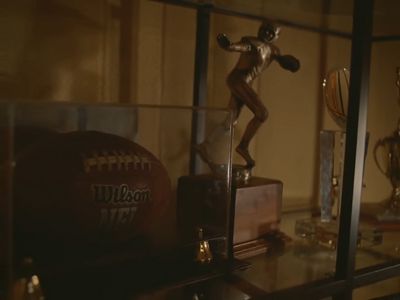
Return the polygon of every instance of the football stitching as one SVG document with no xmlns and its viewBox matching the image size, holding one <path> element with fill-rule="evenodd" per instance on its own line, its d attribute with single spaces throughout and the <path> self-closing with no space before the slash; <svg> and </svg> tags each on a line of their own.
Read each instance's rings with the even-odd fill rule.
<svg viewBox="0 0 400 300">
<path fill-rule="evenodd" d="M 111 171 L 116 168 L 118 171 L 123 169 L 126 170 L 132 169 L 134 170 L 151 171 L 152 166 L 152 162 L 148 157 L 144 156 L 140 156 L 134 153 L 130 152 L 126 152 L 122 150 L 113 150 L 109 151 L 105 150 L 97 151 L 95 150 L 90 153 L 91 154 L 83 153 L 81 155 L 85 173 L 89 173 L 93 171 L 97 171 L 99 172 L 105 170 Z"/>
</svg>

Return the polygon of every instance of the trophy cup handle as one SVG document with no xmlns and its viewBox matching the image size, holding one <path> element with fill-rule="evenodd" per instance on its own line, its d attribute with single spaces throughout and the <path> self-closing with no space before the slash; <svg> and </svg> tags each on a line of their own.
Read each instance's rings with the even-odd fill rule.
<svg viewBox="0 0 400 300">
<path fill-rule="evenodd" d="M 378 152 L 379 148 L 384 146 L 384 140 L 380 139 L 379 139 L 375 145 L 373 153 L 374 153 L 374 159 L 377 166 L 380 171 L 383 175 L 388 176 L 388 171 L 383 168 L 378 158 Z"/>
</svg>

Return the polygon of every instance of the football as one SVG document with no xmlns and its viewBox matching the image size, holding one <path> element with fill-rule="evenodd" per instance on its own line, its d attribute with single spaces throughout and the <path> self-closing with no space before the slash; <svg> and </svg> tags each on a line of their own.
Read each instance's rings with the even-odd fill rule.
<svg viewBox="0 0 400 300">
<path fill-rule="evenodd" d="M 92 131 L 79 131 L 52 135 L 20 151 L 16 158 L 14 185 L 15 238 L 17 247 L 25 255 L 48 253 L 55 249 L 63 249 L 72 253 L 76 249 L 92 246 L 112 245 L 131 240 L 146 233 L 161 217 L 171 199 L 171 183 L 166 169 L 154 155 L 143 147 L 127 139 L 115 135 Z"/>
</svg>

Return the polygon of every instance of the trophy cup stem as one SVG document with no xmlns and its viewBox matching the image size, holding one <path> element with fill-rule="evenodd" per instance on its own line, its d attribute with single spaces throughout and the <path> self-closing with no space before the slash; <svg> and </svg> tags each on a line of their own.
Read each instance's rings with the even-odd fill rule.
<svg viewBox="0 0 400 300">
<path fill-rule="evenodd" d="M 390 200 L 389 205 L 388 205 L 391 210 L 396 212 L 399 210 L 400 204 L 400 187 L 394 187 Z"/>
</svg>

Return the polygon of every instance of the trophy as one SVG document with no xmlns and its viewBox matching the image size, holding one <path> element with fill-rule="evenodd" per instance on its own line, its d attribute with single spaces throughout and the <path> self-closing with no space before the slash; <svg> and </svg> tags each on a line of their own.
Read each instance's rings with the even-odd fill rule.
<svg viewBox="0 0 400 300">
<path fill-rule="evenodd" d="M 400 119 L 398 123 L 398 128 L 392 135 L 379 140 L 376 145 L 374 149 L 374 158 L 379 170 L 385 175 L 390 182 L 392 187 L 392 192 L 390 197 L 385 205 L 388 210 L 386 216 L 380 216 L 381 219 L 387 219 L 391 217 L 396 220 L 400 221 L 400 151 Z"/>
<path fill-rule="evenodd" d="M 284 241 L 284 235 L 278 232 L 281 208 L 283 184 L 280 180 L 252 176 L 252 171 L 256 163 L 249 151 L 249 145 L 260 127 L 268 119 L 268 110 L 252 87 L 252 82 L 273 62 L 278 63 L 283 69 L 295 72 L 300 68 L 300 62 L 292 55 L 281 55 L 279 50 L 273 43 L 279 37 L 280 28 L 269 22 L 263 22 L 258 29 L 257 36 L 244 36 L 237 42 L 232 42 L 228 36 L 222 33 L 217 36 L 218 45 L 228 52 L 240 52 L 239 60 L 227 78 L 227 84 L 231 94 L 228 108 L 232 113 L 231 117 L 215 127 L 203 142 L 194 146 L 195 151 L 209 167 L 212 173 L 207 176 L 200 176 L 180 178 L 178 186 L 179 215 L 186 219 L 185 224 L 193 222 L 195 213 L 194 206 L 196 211 L 202 211 L 203 215 L 214 215 L 219 206 L 214 203 L 214 212 L 208 212 L 201 203 L 204 195 L 212 193 L 217 194 L 218 186 L 223 186 L 219 181 L 219 175 L 231 171 L 232 177 L 233 224 L 233 235 L 234 253 L 236 257 L 244 257 L 266 252 L 275 241 L 280 242 Z M 218 151 L 217 142 L 230 128 L 236 124 L 243 108 L 249 109 L 253 115 L 235 149 L 240 158 L 244 160 L 245 164 L 221 165 L 217 163 L 215 157 Z M 193 195 L 191 202 L 182 200 L 189 194 Z"/>
<path fill-rule="evenodd" d="M 374 157 L 377 167 L 386 178 L 390 181 L 392 188 L 391 196 L 383 203 L 384 211 L 377 214 L 378 221 L 391 221 L 400 222 L 400 119 L 399 117 L 397 128 L 392 135 L 379 139 L 374 148 Z M 400 67 L 397 67 L 397 79 L 396 84 L 399 90 L 399 101 L 400 99 Z"/>
<path fill-rule="evenodd" d="M 350 74 L 346 68 L 341 68 L 329 72 L 323 82 L 323 99 L 329 114 L 339 129 L 340 130 L 320 130 L 320 148 L 319 189 L 320 218 L 315 218 L 300 220 L 296 221 L 295 230 L 296 234 L 301 237 L 326 246 L 332 249 L 336 248 L 337 237 L 338 233 L 338 223 L 336 220 L 339 214 L 340 205 L 340 201 L 342 194 L 342 185 L 344 157 L 348 100 L 349 82 Z M 359 228 L 359 235 L 358 246 L 371 246 L 381 243 L 382 239 L 381 232 L 377 229 L 362 225 Z M 368 133 L 365 140 L 367 147 L 368 143 Z"/>
<path fill-rule="evenodd" d="M 323 100 L 329 114 L 339 129 L 340 130 L 321 130 L 319 134 L 319 160 L 320 164 L 319 171 L 319 189 L 320 219 L 316 218 L 304 219 L 296 221 L 295 229 L 295 233 L 299 236 L 324 245 L 334 249 L 336 247 L 337 229 L 337 225 L 335 219 L 338 214 L 339 205 L 338 204 L 341 197 L 341 184 L 345 143 L 345 134 L 347 114 L 349 82 L 349 71 L 345 68 L 331 70 L 327 75 L 322 84 L 323 92 Z"/>
<path fill-rule="evenodd" d="M 329 72 L 323 83 L 323 96 L 328 113 L 339 128 L 339 130 L 320 130 L 320 171 L 319 200 L 321 207 L 321 222 L 331 222 L 337 212 L 333 212 L 334 205 L 338 203 L 341 196 L 341 183 L 343 167 L 343 161 L 345 145 L 345 135 L 347 115 L 349 82 L 349 71 L 345 68 L 334 70 Z M 340 206 L 336 205 L 337 210 Z"/>
</svg>

